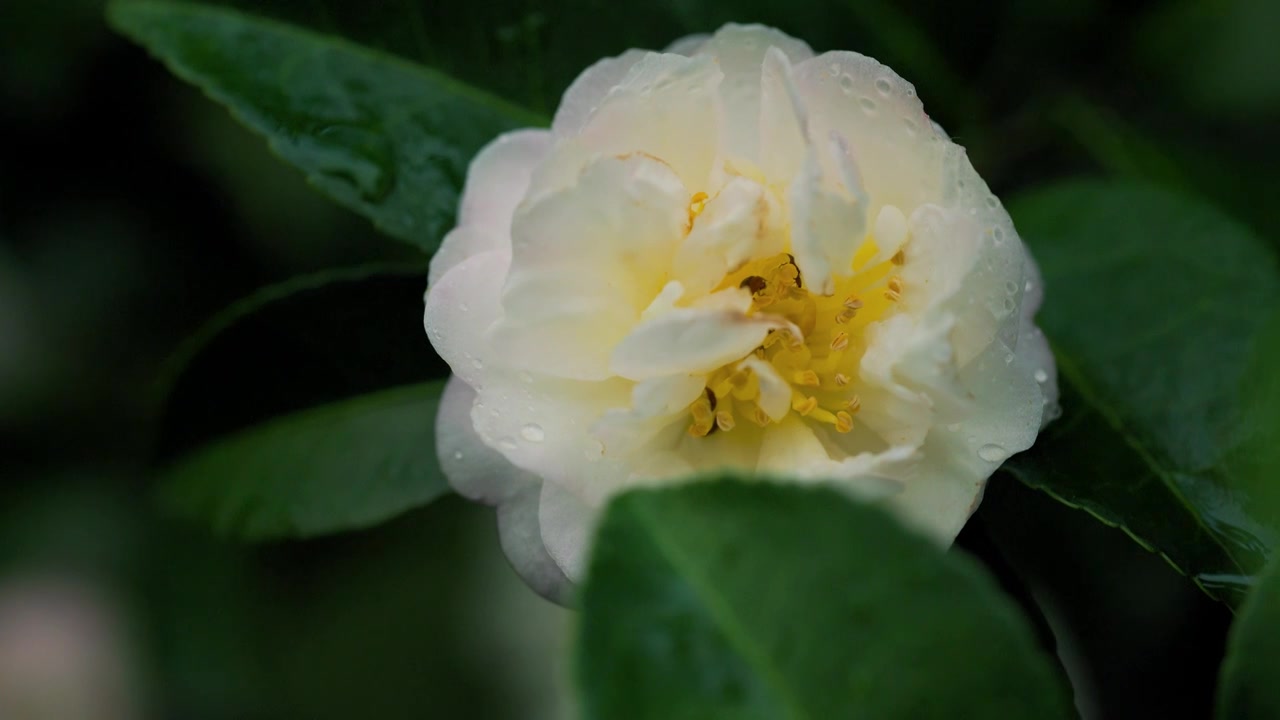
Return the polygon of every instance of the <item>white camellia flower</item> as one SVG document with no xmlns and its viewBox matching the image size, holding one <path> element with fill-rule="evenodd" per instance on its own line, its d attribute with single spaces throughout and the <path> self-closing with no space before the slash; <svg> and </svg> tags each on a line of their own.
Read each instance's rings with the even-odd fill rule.
<svg viewBox="0 0 1280 720">
<path fill-rule="evenodd" d="M 882 502 L 909 524 L 948 545 L 975 508 L 988 477 L 1008 455 L 1028 448 L 1057 405 L 1054 361 L 1032 318 L 1041 298 L 1041 279 L 1007 214 L 957 146 L 926 116 L 912 86 L 879 62 L 849 51 L 815 55 L 804 43 L 764 26 L 727 25 L 711 37 L 687 38 L 663 53 L 632 50 L 589 67 L 567 90 L 550 130 L 523 130 L 499 137 L 472 161 L 456 227 L 432 261 L 424 316 L 429 338 L 454 371 L 441 406 L 436 433 L 444 471 L 460 494 L 497 505 L 502 542 L 515 567 L 537 591 L 558 600 L 581 577 L 594 519 L 612 493 L 726 468 L 807 483 L 827 482 L 859 498 Z"/>
</svg>

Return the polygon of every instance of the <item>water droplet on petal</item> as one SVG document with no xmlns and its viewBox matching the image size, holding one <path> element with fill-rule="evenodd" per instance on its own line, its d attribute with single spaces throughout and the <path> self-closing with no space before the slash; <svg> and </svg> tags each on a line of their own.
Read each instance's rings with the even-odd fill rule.
<svg viewBox="0 0 1280 720">
<path fill-rule="evenodd" d="M 993 444 L 987 444 L 978 449 L 978 456 L 983 460 L 989 462 L 999 462 L 1004 460 L 1008 455 L 1007 450 L 1001 446 Z"/>
<path fill-rule="evenodd" d="M 849 94 L 853 91 L 855 84 L 854 80 L 851 75 L 845 74 L 840 77 L 839 82 L 845 94 Z"/>
<path fill-rule="evenodd" d="M 863 96 L 859 99 L 859 103 L 866 114 L 870 115 L 876 113 L 876 102 L 870 97 Z"/>
<path fill-rule="evenodd" d="M 452 454 L 455 461 L 459 461 L 463 459 L 463 453 L 460 451 L 456 451 Z"/>
<path fill-rule="evenodd" d="M 995 227 L 992 232 L 996 245 L 1000 245 L 1003 244 L 1005 236 L 1005 232 L 1003 228 L 999 227 Z"/>
<path fill-rule="evenodd" d="M 893 84 L 888 78 L 882 77 L 875 80 L 875 86 L 880 93 L 886 96 L 890 95 L 893 89 Z"/>
<path fill-rule="evenodd" d="M 541 426 L 535 423 L 530 423 L 523 426 L 520 432 L 521 436 L 527 441 L 536 443 L 544 440 L 545 434 Z"/>
<path fill-rule="evenodd" d="M 1043 369 L 1037 369 L 1033 375 L 1035 380 L 1039 383 L 1046 383 L 1048 380 L 1048 373 Z"/>
<path fill-rule="evenodd" d="M 514 439 L 510 437 L 504 437 L 499 440 L 499 445 L 502 449 L 509 450 L 515 450 L 518 446 Z"/>
<path fill-rule="evenodd" d="M 1009 280 L 1006 284 L 1006 291 L 1011 295 L 1016 293 L 1018 289 L 1017 283 Z"/>
</svg>

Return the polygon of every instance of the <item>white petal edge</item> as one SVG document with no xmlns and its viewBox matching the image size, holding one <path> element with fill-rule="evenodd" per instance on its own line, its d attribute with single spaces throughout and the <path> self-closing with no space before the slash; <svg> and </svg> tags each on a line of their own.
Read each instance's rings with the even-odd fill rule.
<svg viewBox="0 0 1280 720">
<path fill-rule="evenodd" d="M 537 476 L 515 467 L 499 452 L 485 444 L 475 432 L 470 415 L 477 393 L 457 378 L 452 376 L 445 386 L 435 427 L 437 446 L 441 466 L 452 487 L 464 497 L 495 506 L 500 544 L 511 565 L 534 591 L 553 602 L 564 605 L 571 599 L 572 586 L 545 548 L 538 519 L 538 509 L 543 481 Z"/>
<path fill-rule="evenodd" d="M 698 54 L 713 56 L 724 75 L 718 90 L 724 112 L 724 133 L 721 139 L 721 150 L 731 159 L 742 159 L 758 164 L 760 156 L 761 131 L 762 67 L 766 54 L 772 51 L 782 55 L 792 62 L 799 62 L 814 56 L 808 45 L 775 29 L 758 24 L 744 25 L 729 23 L 722 27 L 698 49 Z"/>
<path fill-rule="evenodd" d="M 470 163 L 460 205 L 459 225 L 476 225 L 485 227 L 501 235 L 509 235 L 514 210 L 527 191 L 534 168 L 550 152 L 552 137 L 550 131 L 538 129 L 525 129 L 506 133 L 497 137 L 481 150 Z"/>
<path fill-rule="evenodd" d="M 462 381 L 479 391 L 483 389 L 485 378 L 501 360 L 494 352 L 485 331 L 501 317 L 500 292 L 510 261 L 510 255 L 501 251 L 491 251 L 469 257 L 445 272 L 427 291 L 424 312 L 424 325 L 433 347 Z"/>
<path fill-rule="evenodd" d="M 618 56 L 601 59 L 579 74 L 566 90 L 556 111 L 552 125 L 552 131 L 558 137 L 565 137 L 577 134 L 587 122 L 605 97 L 623 80 L 634 65 L 649 52 L 644 50 L 631 49 Z"/>
<path fill-rule="evenodd" d="M 569 580 L 575 583 L 581 582 L 585 574 L 590 544 L 598 517 L 598 512 L 573 493 L 554 483 L 548 482 L 543 485 L 539 507 L 539 520 L 543 540 L 549 554 Z"/>
<path fill-rule="evenodd" d="M 456 376 L 447 381 L 440 403 L 435 425 L 436 445 L 441 467 L 451 486 L 462 496 L 490 505 L 499 505 L 506 502 L 526 488 L 541 486 L 542 480 L 537 476 L 514 466 L 497 450 L 485 444 L 476 432 L 472 420 L 472 410 L 478 394 Z"/>
<path fill-rule="evenodd" d="M 497 508 L 497 520 L 500 544 L 512 567 L 536 593 L 551 601 L 566 607 L 572 603 L 574 585 L 549 552 L 544 541 L 540 517 L 542 485 L 532 485 L 524 488 L 512 498 Z"/>
</svg>

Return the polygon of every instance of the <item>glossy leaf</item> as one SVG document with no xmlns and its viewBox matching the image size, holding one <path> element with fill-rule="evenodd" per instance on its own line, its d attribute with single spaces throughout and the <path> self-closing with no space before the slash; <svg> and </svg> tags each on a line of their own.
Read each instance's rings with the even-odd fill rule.
<svg viewBox="0 0 1280 720">
<path fill-rule="evenodd" d="M 463 84 L 443 74 L 339 39 L 226 9 L 142 0 L 113 3 L 108 14 L 114 26 L 164 61 L 174 73 L 204 90 L 210 97 L 227 106 L 238 119 L 265 136 L 276 153 L 305 172 L 314 186 L 340 203 L 372 219 L 384 232 L 431 252 L 451 225 L 469 160 L 477 150 L 502 131 L 544 123 L 545 119 Z"/>
<path fill-rule="evenodd" d="M 1043 270 L 1047 298 L 1038 319 L 1054 346 L 1063 393 L 1063 415 L 1044 432 L 1034 448 L 1005 465 L 1023 481 L 1124 530 L 1148 548 L 1161 554 L 1211 594 L 1235 605 L 1274 542 L 1227 460 L 1258 429 L 1246 422 L 1238 394 L 1264 314 L 1280 296 L 1275 258 L 1250 231 L 1194 199 L 1141 185 L 1075 181 L 1022 196 L 1010 206 L 1013 217 Z"/>
<path fill-rule="evenodd" d="M 1280 561 L 1273 560 L 1244 604 L 1232 629 L 1220 683 L 1218 716 L 1224 720 L 1280 718 L 1280 686 L 1275 682 L 1280 673 Z"/>
<path fill-rule="evenodd" d="M 617 498 L 606 511 L 598 533 L 584 590 L 576 662 L 585 718 L 801 718 L 1068 717 L 1070 703 L 1044 655 L 1035 646 L 1029 626 L 974 562 L 909 533 L 879 509 L 855 504 L 833 490 L 720 480 L 664 489 L 634 491 Z"/>
<path fill-rule="evenodd" d="M 369 526 L 426 503 L 449 490 L 434 449 L 434 425 L 443 382 L 433 382 L 392 389 L 283 416 L 212 443 L 176 463 L 161 476 L 161 502 L 175 512 L 209 522 L 218 532 L 249 540 L 302 537 Z"/>
</svg>

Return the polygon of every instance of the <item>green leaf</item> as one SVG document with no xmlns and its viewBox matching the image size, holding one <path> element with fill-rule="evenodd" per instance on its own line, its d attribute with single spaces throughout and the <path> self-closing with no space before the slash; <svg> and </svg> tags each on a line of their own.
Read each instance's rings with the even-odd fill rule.
<svg viewBox="0 0 1280 720">
<path fill-rule="evenodd" d="M 1276 559 L 1260 576 L 1258 583 L 1242 606 L 1230 633 L 1226 659 L 1222 669 L 1218 700 L 1218 716 L 1224 720 L 1280 718 L 1280 686 L 1275 682 L 1280 673 L 1280 559 Z"/>
<path fill-rule="evenodd" d="M 606 511 L 596 539 L 584 592 L 575 669 L 583 696 L 584 718 L 813 718 L 1069 717 L 1070 702 L 1044 655 L 1036 649 L 1029 626 L 971 559 L 945 554 L 875 508 L 855 504 L 833 490 L 720 480 L 664 489 L 632 491 L 614 500 Z"/>
<path fill-rule="evenodd" d="M 1257 508 L 1240 489 L 1227 460 L 1258 429 L 1247 422 L 1237 396 L 1264 313 L 1280 296 L 1275 259 L 1261 241 L 1242 226 L 1191 198 L 1141 185 L 1099 182 L 1072 182 L 1048 188 L 1014 200 L 1010 211 L 1043 271 L 1047 295 L 1038 321 L 1053 343 L 1062 387 L 1063 416 L 1047 428 L 1033 448 L 1005 465 L 1024 482 L 1120 528 L 1169 561 L 1215 597 L 1236 604 L 1275 540 L 1259 520 Z"/>
<path fill-rule="evenodd" d="M 161 502 L 175 512 L 208 522 L 219 532 L 249 540 L 303 537 L 369 526 L 427 503 L 449 490 L 437 462 L 433 432 L 443 381 L 400 387 L 283 416 L 215 442 L 179 461 L 161 475 Z"/>
<path fill-rule="evenodd" d="M 370 218 L 382 231 L 431 252 L 452 224 L 468 162 L 473 154 L 498 133 L 518 127 L 545 124 L 545 119 L 462 84 L 443 74 L 338 39 L 225 9 L 143 0 L 113 2 L 108 11 L 113 25 L 166 63 L 175 74 L 202 88 L 210 97 L 227 106 L 238 119 L 267 137 L 273 150 L 306 173 L 311 184 L 340 203 Z"/>
</svg>

